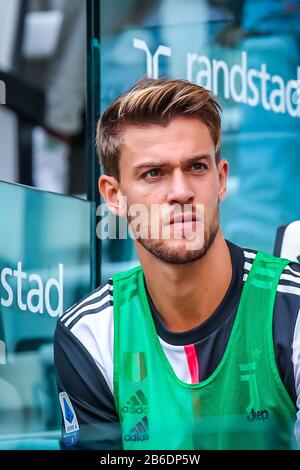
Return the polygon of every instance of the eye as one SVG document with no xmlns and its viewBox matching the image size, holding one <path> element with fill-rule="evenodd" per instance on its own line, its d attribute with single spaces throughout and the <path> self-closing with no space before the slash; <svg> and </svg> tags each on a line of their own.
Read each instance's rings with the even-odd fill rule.
<svg viewBox="0 0 300 470">
<path fill-rule="evenodd" d="M 201 162 L 195 162 L 197 163 L 193 163 L 191 168 L 193 169 L 191 170 L 194 170 L 198 172 L 201 172 L 207 169 L 207 165 Z"/>
<path fill-rule="evenodd" d="M 149 170 L 145 173 L 143 175 L 144 178 L 149 179 L 153 179 L 161 175 L 161 170 L 159 169 L 153 169 Z"/>
</svg>

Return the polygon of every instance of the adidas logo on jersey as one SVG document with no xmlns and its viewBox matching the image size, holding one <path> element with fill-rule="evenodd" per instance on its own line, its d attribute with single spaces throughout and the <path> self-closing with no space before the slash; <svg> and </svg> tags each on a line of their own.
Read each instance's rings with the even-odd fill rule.
<svg viewBox="0 0 300 470">
<path fill-rule="evenodd" d="M 129 433 L 124 436 L 124 440 L 128 442 L 128 441 L 135 442 L 141 442 L 147 440 L 149 440 L 149 432 L 148 434 L 149 429 L 148 420 L 147 416 L 144 416 L 141 421 L 140 421 L 131 429 Z"/>
<path fill-rule="evenodd" d="M 131 396 L 129 400 L 126 403 L 121 409 L 124 415 L 125 414 L 129 413 L 130 414 L 147 414 L 148 412 L 148 404 L 147 399 L 142 391 L 143 390 L 138 390 L 135 394 Z"/>
</svg>

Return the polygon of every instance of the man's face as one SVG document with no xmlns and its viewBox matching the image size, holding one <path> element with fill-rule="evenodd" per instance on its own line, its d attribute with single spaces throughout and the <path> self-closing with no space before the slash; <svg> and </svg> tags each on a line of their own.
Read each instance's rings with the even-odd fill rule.
<svg viewBox="0 0 300 470">
<path fill-rule="evenodd" d="M 128 211 L 137 204 L 142 204 L 144 208 L 142 222 L 136 223 L 136 214 L 132 213 L 127 216 L 138 242 L 149 252 L 158 258 L 169 263 L 183 264 L 197 260 L 204 256 L 213 242 L 219 229 L 219 202 L 225 196 L 228 164 L 223 159 L 217 167 L 215 160 L 215 150 L 212 138 L 206 125 L 197 118 L 176 117 L 165 127 L 158 125 L 147 125 L 139 127 L 128 127 L 123 134 L 120 157 L 120 174 L 119 191 L 127 200 Z M 200 208 L 204 208 L 204 219 Z"/>
</svg>

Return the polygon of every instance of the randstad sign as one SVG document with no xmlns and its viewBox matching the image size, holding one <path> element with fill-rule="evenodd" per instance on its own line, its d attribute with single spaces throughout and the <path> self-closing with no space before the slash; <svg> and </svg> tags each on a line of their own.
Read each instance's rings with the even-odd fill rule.
<svg viewBox="0 0 300 470">
<path fill-rule="evenodd" d="M 63 312 L 63 264 L 59 264 L 57 268 L 57 276 L 44 279 L 39 275 L 35 273 L 28 273 L 23 270 L 21 259 L 15 266 L 7 267 L 0 267 L 0 306 L 8 308 L 14 306 L 18 307 L 20 311 L 42 314 L 46 313 L 52 317 L 60 316 Z"/>
<path fill-rule="evenodd" d="M 241 50 L 236 63 L 228 63 L 224 60 L 187 50 L 183 64 L 185 69 L 186 79 L 212 90 L 214 94 L 236 102 L 246 104 L 252 107 L 262 106 L 267 111 L 283 114 L 288 114 L 294 118 L 300 118 L 300 102 L 299 98 L 300 80 L 300 66 L 295 66 L 294 75 L 288 79 L 281 74 L 283 66 L 279 64 L 277 73 L 270 73 L 271 66 L 264 61 L 255 68 L 251 66 L 247 50 Z M 170 61 L 175 60 L 175 54 L 172 48 L 160 44 L 152 55 L 147 43 L 142 38 L 133 38 L 133 48 L 143 51 L 146 61 L 146 73 L 153 78 L 160 77 L 159 64 L 159 57 L 168 56 Z M 178 49 L 181 53 L 182 46 Z M 273 56 L 277 54 L 273 51 Z"/>
<path fill-rule="evenodd" d="M 51 337 L 56 323 L 56 318 L 62 314 L 64 310 L 86 295 L 95 286 L 91 281 L 92 272 L 91 265 L 91 249 L 94 245 L 96 232 L 93 228 L 93 217 L 95 213 L 95 204 L 81 199 L 43 191 L 0 181 L 0 206 L 1 220 L 0 243 L 0 327 L 2 322 L 6 341 L 12 349 L 16 342 L 25 338 L 40 338 Z"/>
</svg>

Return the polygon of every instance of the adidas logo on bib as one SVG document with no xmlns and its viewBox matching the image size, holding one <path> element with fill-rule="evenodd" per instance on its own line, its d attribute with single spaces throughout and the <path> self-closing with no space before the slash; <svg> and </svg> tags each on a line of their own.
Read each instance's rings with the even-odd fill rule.
<svg viewBox="0 0 300 470">
<path fill-rule="evenodd" d="M 131 396 L 129 400 L 126 403 L 121 409 L 122 413 L 125 414 L 129 413 L 130 414 L 147 414 L 148 412 L 148 404 L 147 399 L 142 391 L 143 390 L 138 390 L 135 394 Z"/>
<path fill-rule="evenodd" d="M 124 436 L 125 441 L 141 442 L 147 440 L 149 440 L 149 435 L 148 431 L 149 431 L 148 419 L 145 415 L 145 417 L 143 417 L 141 421 L 140 421 L 131 429 L 129 433 Z"/>
</svg>

